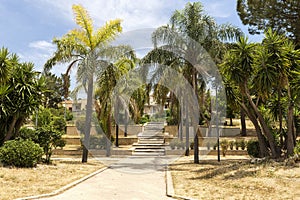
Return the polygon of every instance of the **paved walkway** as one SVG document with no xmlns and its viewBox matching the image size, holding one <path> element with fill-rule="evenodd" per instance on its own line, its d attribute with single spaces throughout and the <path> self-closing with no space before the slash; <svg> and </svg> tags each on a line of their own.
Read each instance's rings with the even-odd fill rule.
<svg viewBox="0 0 300 200">
<path fill-rule="evenodd" d="M 106 158 L 108 159 L 103 162 L 107 163 L 111 163 L 110 167 L 102 172 L 68 190 L 57 196 L 42 199 L 55 200 L 108 200 L 133 200 L 137 199 L 150 200 L 173 199 L 166 196 L 165 165 L 173 159 L 169 157 L 135 157 L 131 156 L 123 159 Z"/>
</svg>

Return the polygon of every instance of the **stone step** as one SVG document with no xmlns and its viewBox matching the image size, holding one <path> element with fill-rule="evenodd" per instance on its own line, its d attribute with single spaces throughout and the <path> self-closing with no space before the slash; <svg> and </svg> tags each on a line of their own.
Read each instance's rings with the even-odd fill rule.
<svg viewBox="0 0 300 200">
<path fill-rule="evenodd" d="M 144 153 L 146 152 L 133 152 L 132 155 L 135 156 L 146 156 L 144 157 L 153 156 L 163 156 L 166 154 L 164 153 L 160 153 L 162 152 L 157 153 L 153 152 L 149 153 L 150 152 Z"/>
<path fill-rule="evenodd" d="M 148 144 L 134 143 L 132 146 L 135 147 L 162 147 L 170 145 L 165 143 L 161 144 L 156 143 Z"/>
<path fill-rule="evenodd" d="M 160 149 L 162 148 L 158 149 L 135 149 L 134 152 L 143 152 L 148 153 L 157 152 L 155 153 L 163 152 L 164 154 L 165 150 L 166 149 Z"/>
<path fill-rule="evenodd" d="M 148 144 L 164 144 L 164 141 L 162 140 L 141 140 L 143 141 L 138 141 L 139 144 L 147 145 Z"/>
</svg>

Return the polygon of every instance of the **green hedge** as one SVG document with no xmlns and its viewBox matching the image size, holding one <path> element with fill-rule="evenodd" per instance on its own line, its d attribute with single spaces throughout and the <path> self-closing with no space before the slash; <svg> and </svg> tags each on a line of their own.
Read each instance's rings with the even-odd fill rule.
<svg viewBox="0 0 300 200">
<path fill-rule="evenodd" d="M 5 165 L 20 167 L 34 167 L 40 161 L 43 154 L 43 149 L 37 144 L 30 140 L 25 140 L 19 139 L 21 140 L 12 140 L 5 142 L 3 146 L 1 147 L 0 148 L 0 162 L 1 162 Z"/>
<path fill-rule="evenodd" d="M 259 142 L 256 140 L 250 140 L 249 142 L 248 140 L 247 146 L 247 150 L 248 154 L 252 157 L 256 157 L 255 158 L 259 157 L 260 151 L 259 146 Z"/>
</svg>

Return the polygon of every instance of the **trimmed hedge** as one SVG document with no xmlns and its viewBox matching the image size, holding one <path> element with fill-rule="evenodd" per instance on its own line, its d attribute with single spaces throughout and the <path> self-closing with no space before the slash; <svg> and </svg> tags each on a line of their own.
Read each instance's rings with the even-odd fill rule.
<svg viewBox="0 0 300 200">
<path fill-rule="evenodd" d="M 19 140 L 14 140 L 6 141 L 2 147 L 0 147 L 0 162 L 1 162 L 5 165 L 13 166 L 18 167 L 34 167 L 41 160 L 43 153 L 43 149 L 37 144 L 30 140 L 25 140 L 21 139 Z"/>
</svg>

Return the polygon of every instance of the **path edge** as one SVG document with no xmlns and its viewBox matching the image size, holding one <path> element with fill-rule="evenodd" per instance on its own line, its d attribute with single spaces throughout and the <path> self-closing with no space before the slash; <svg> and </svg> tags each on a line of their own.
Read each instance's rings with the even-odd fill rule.
<svg viewBox="0 0 300 200">
<path fill-rule="evenodd" d="M 173 182 L 173 181 L 170 169 L 169 170 L 169 166 L 167 166 L 165 170 L 166 182 L 166 196 L 178 199 L 185 200 L 194 200 L 193 198 L 177 195 L 175 193 Z"/>
</svg>

